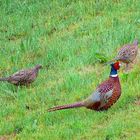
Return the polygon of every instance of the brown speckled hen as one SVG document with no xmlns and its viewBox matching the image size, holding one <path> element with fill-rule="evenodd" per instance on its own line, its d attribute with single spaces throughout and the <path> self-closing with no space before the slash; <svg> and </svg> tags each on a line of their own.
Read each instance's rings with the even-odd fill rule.
<svg viewBox="0 0 140 140">
<path fill-rule="evenodd" d="M 106 64 L 111 63 L 114 61 L 120 61 L 126 64 L 126 70 L 125 68 L 126 72 L 129 68 L 129 64 L 133 63 L 136 58 L 136 57 L 138 53 L 138 40 L 136 40 L 131 44 L 125 44 L 124 46 L 120 48 L 116 57 L 111 61 Z"/>
<path fill-rule="evenodd" d="M 39 70 L 43 67 L 41 65 L 37 65 L 33 68 L 29 69 L 21 70 L 8 77 L 4 78 L 0 78 L 0 81 L 6 81 L 17 86 L 28 86 L 33 82 L 34 82 L 38 75 Z"/>
</svg>

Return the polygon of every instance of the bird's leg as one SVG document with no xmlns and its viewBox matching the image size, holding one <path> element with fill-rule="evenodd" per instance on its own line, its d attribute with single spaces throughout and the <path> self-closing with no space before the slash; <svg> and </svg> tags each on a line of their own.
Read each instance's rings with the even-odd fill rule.
<svg viewBox="0 0 140 140">
<path fill-rule="evenodd" d="M 19 92 L 18 91 L 20 87 L 18 86 L 15 87 L 15 92 Z"/>
<path fill-rule="evenodd" d="M 31 83 L 30 85 L 29 83 L 25 85 L 27 88 L 31 88 Z"/>
<path fill-rule="evenodd" d="M 12 90 L 13 93 L 18 91 L 18 86 L 14 86 L 13 85 Z"/>
<path fill-rule="evenodd" d="M 128 73 L 129 65 L 130 64 L 126 63 L 125 72 L 126 73 Z"/>
</svg>

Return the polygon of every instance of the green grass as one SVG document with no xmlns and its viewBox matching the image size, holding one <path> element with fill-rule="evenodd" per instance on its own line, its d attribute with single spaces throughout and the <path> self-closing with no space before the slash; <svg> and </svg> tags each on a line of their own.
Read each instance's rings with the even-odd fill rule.
<svg viewBox="0 0 140 140">
<path fill-rule="evenodd" d="M 135 38 L 140 39 L 140 4 L 139 0 L 64 0 L 43 0 L 39 2 L 39 0 L 0 0 L 0 77 L 6 76 L 15 72 L 20 69 L 33 67 L 36 64 L 41 64 L 47 68 L 40 71 L 39 76 L 30 88 L 20 88 L 17 92 L 13 92 L 13 86 L 7 83 L 1 83 L 0 90 L 0 137 L 7 137 L 11 139 L 20 139 L 25 140 L 29 139 L 64 140 L 113 140 L 126 139 L 135 140 L 140 138 L 140 106 L 134 104 L 135 100 L 139 100 L 140 96 L 140 65 L 136 65 L 132 72 L 127 75 L 120 72 L 120 76 L 122 88 L 122 95 L 118 102 L 111 108 L 107 111 L 103 112 L 99 112 L 88 110 L 84 108 L 47 113 L 47 109 L 52 106 L 64 104 L 82 100 L 92 93 L 99 83 L 108 78 L 110 68 L 101 66 L 103 63 L 113 58 L 116 54 L 116 50 L 124 44 L 133 42 Z M 14 137 L 11 135 L 16 131 L 20 132 Z M 30 109 L 26 109 L 28 105 Z"/>
</svg>

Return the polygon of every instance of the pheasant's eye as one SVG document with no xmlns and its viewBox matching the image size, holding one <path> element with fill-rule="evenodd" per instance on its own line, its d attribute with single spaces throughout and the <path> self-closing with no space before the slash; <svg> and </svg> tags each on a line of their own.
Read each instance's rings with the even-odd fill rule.
<svg viewBox="0 0 140 140">
<path fill-rule="evenodd" d="M 136 52 L 134 50 L 130 53 L 134 54 Z"/>
</svg>

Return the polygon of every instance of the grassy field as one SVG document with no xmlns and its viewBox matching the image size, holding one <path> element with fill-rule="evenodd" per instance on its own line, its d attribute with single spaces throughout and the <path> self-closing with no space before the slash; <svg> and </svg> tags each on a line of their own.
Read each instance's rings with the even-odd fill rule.
<svg viewBox="0 0 140 140">
<path fill-rule="evenodd" d="M 15 72 L 20 69 L 33 67 L 36 64 L 41 64 L 45 67 L 40 71 L 39 76 L 30 88 L 19 88 L 17 92 L 13 92 L 13 86 L 7 83 L 0 83 L 0 140 L 12 139 L 33 140 L 106 140 L 140 140 L 140 107 L 135 102 L 140 100 L 140 64 L 135 65 L 134 69 L 127 75 L 121 71 L 119 72 L 122 88 L 122 95 L 118 102 L 111 108 L 107 111 L 103 112 L 99 112 L 88 110 L 84 108 L 47 113 L 47 109 L 56 105 L 60 105 L 77 101 L 84 99 L 91 94 L 99 83 L 108 78 L 110 67 L 101 65 L 105 62 L 113 58 L 116 54 L 116 50 L 124 44 L 133 42 L 136 37 L 140 40 L 140 0 L 62 0 L 31 0 L 0 0 L 0 77 L 7 76 Z M 26 106 L 30 106 L 28 110 Z"/>
</svg>

